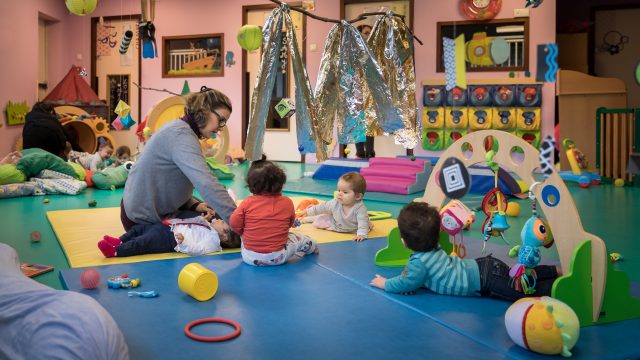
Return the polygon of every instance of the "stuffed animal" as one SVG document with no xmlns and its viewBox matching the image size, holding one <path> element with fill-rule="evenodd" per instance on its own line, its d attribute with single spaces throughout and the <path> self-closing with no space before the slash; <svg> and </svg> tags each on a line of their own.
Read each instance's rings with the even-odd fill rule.
<svg viewBox="0 0 640 360">
<path fill-rule="evenodd" d="M 296 218 L 301 218 L 305 216 L 306 216 L 306 209 L 310 207 L 311 206 L 320 204 L 318 203 L 320 202 L 316 199 L 302 199 L 296 208 Z"/>
<path fill-rule="evenodd" d="M 553 242 L 550 230 L 546 222 L 536 216 L 534 209 L 534 215 L 524 224 L 521 234 L 522 245 L 518 245 L 512 248 L 509 252 L 509 256 L 518 258 L 517 264 L 512 267 L 510 271 L 510 276 L 515 279 L 516 290 L 521 291 L 526 294 L 531 294 L 535 293 L 536 277 L 535 271 L 533 268 L 539 264 L 541 258 L 539 250 L 540 246 L 550 247 Z"/>
</svg>

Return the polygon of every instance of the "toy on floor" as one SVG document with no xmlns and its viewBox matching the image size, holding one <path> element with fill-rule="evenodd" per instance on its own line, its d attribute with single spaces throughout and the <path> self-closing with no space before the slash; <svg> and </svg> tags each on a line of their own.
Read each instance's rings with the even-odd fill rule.
<svg viewBox="0 0 640 360">
<path fill-rule="evenodd" d="M 555 355 L 560 354 L 566 358 L 572 356 L 571 350 L 578 341 L 580 330 L 580 324 L 577 316 L 573 309 L 563 302 L 553 298 L 544 296 L 540 298 L 524 298 L 517 301 L 508 308 L 505 314 L 505 325 L 510 338 L 518 345 L 530 351 L 548 355 Z"/>
<path fill-rule="evenodd" d="M 132 279 L 125 275 L 112 277 L 107 280 L 108 289 L 109 288 L 117 289 L 122 288 L 135 288 L 140 286 L 141 282 L 140 278 L 136 278 Z"/>
<path fill-rule="evenodd" d="M 620 253 L 614 252 L 609 254 L 609 258 L 612 263 L 615 262 L 623 260 L 624 258 Z"/>
<path fill-rule="evenodd" d="M 387 212 L 370 210 L 368 212 L 369 220 L 372 221 L 382 220 L 386 219 L 390 219 L 392 216 L 391 214 Z"/>
<path fill-rule="evenodd" d="M 572 171 L 560 171 L 559 174 L 564 181 L 568 181 L 577 182 L 582 188 L 587 188 L 591 185 L 598 185 L 601 181 L 600 175 L 594 172 L 585 171 L 588 167 L 588 161 L 582 151 L 577 148 L 573 140 L 569 138 L 565 138 L 562 142 L 564 148 Z"/>
<path fill-rule="evenodd" d="M 42 236 L 40 232 L 38 231 L 32 231 L 30 235 L 30 241 L 33 243 L 39 243 L 41 240 Z"/>
<path fill-rule="evenodd" d="M 218 288 L 218 279 L 215 273 L 198 263 L 190 263 L 181 270 L 178 277 L 178 284 L 180 289 L 187 294 L 199 301 L 206 301 L 213 298 Z"/>
<path fill-rule="evenodd" d="M 185 335 L 190 338 L 194 340 L 205 342 L 219 342 L 229 340 L 239 336 L 241 329 L 240 325 L 234 321 L 228 319 L 220 318 L 205 318 L 201 319 L 195 320 L 187 324 L 184 329 Z M 226 324 L 232 326 L 235 330 L 231 333 L 227 335 L 215 337 L 207 337 L 194 334 L 191 331 L 192 328 L 203 323 L 219 323 Z"/>
<path fill-rule="evenodd" d="M 128 297 L 132 297 L 135 295 L 139 296 L 137 297 L 150 298 L 159 296 L 159 292 L 155 290 L 151 290 L 153 291 L 140 292 L 136 291 L 130 291 L 126 294 L 128 294 Z"/>
<path fill-rule="evenodd" d="M 541 258 L 539 250 L 539 246 L 551 247 L 553 240 L 548 224 L 543 220 L 538 217 L 536 206 L 535 197 L 530 190 L 530 197 L 532 201 L 532 217 L 525 223 L 521 232 L 522 245 L 518 245 L 512 248 L 509 252 L 509 256 L 518 258 L 517 264 L 512 267 L 509 273 L 512 278 L 515 279 L 515 289 L 529 295 L 535 293 L 536 282 L 537 276 L 533 268 L 539 264 Z M 533 183 L 532 187 L 538 185 Z"/>
<path fill-rule="evenodd" d="M 87 269 L 83 271 L 82 272 L 80 276 L 80 281 L 83 288 L 88 289 L 94 289 L 98 286 L 100 279 L 100 274 L 94 269 Z"/>
<path fill-rule="evenodd" d="M 297 206 L 295 211 L 296 213 L 296 218 L 298 219 L 306 216 L 306 209 L 312 206 L 320 204 L 319 200 L 310 198 L 312 199 L 305 199 L 301 200 Z M 336 196 L 337 191 L 334 192 L 334 193 L 334 199 Z"/>
<path fill-rule="evenodd" d="M 513 201 L 509 201 L 511 202 L 508 202 L 507 207 L 505 212 L 507 216 L 513 217 L 517 217 L 519 216 L 521 212 L 521 208 L 519 203 Z"/>
</svg>

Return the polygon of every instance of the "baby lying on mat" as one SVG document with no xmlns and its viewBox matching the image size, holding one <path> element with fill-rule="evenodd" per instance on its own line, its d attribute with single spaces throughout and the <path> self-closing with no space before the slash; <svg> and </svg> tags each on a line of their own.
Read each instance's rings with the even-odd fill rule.
<svg viewBox="0 0 640 360">
<path fill-rule="evenodd" d="M 364 195 L 366 191 L 366 181 L 358 172 L 350 172 L 341 176 L 338 181 L 338 189 L 336 198 L 327 202 L 307 208 L 302 214 L 303 217 L 302 222 L 312 223 L 315 227 L 343 233 L 356 233 L 354 241 L 364 241 L 368 236 L 368 232 L 373 228 L 373 224 L 370 222 L 367 209 L 362 201 Z"/>
<path fill-rule="evenodd" d="M 207 215 L 184 219 L 171 219 L 155 224 L 136 224 L 126 233 L 119 238 L 112 237 L 107 235 L 97 243 L 98 247 L 105 257 L 121 257 L 155 253 L 180 252 L 195 256 L 220 251 L 224 248 L 240 247 L 240 239 L 222 219 L 212 219 L 213 215 Z"/>
</svg>

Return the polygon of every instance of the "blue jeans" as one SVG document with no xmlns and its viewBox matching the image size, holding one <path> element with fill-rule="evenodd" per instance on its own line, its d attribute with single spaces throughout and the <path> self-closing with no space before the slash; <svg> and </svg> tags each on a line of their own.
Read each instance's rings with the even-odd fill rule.
<svg viewBox="0 0 640 360">
<path fill-rule="evenodd" d="M 122 257 L 156 253 L 162 253 L 175 252 L 174 248 L 176 247 L 177 243 L 172 232 L 170 227 L 161 223 L 154 224 L 134 224 L 125 234 L 120 237 L 122 243 L 116 247 L 116 253 L 118 257 Z"/>
<path fill-rule="evenodd" d="M 554 282 L 558 275 L 557 270 L 555 266 L 543 265 L 536 266 L 534 269 L 537 275 L 536 293 L 528 295 L 514 289 L 514 280 L 509 276 L 510 267 L 500 260 L 489 255 L 490 256 L 483 257 L 476 259 L 479 268 L 480 276 L 481 296 L 493 297 L 513 302 L 524 297 L 533 296 L 551 296 L 551 290 Z"/>
</svg>

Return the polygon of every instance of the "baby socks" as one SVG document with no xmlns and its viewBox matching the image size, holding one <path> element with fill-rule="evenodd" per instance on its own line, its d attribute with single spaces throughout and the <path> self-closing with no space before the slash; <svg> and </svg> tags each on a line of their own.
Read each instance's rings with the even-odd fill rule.
<svg viewBox="0 0 640 360">
<path fill-rule="evenodd" d="M 110 244 L 115 247 L 116 246 L 120 245 L 122 242 L 119 238 L 108 236 L 110 235 L 105 235 L 103 239 L 104 240 Z"/>
<path fill-rule="evenodd" d="M 111 244 L 105 240 L 104 239 L 100 241 L 99 241 L 97 245 L 100 250 L 106 258 L 114 257 L 116 253 L 116 247 Z"/>
<path fill-rule="evenodd" d="M 116 247 L 122 243 L 119 238 L 108 236 L 110 235 L 105 235 L 103 240 L 99 241 L 97 245 L 100 250 L 106 258 L 108 258 L 116 256 Z"/>
</svg>

